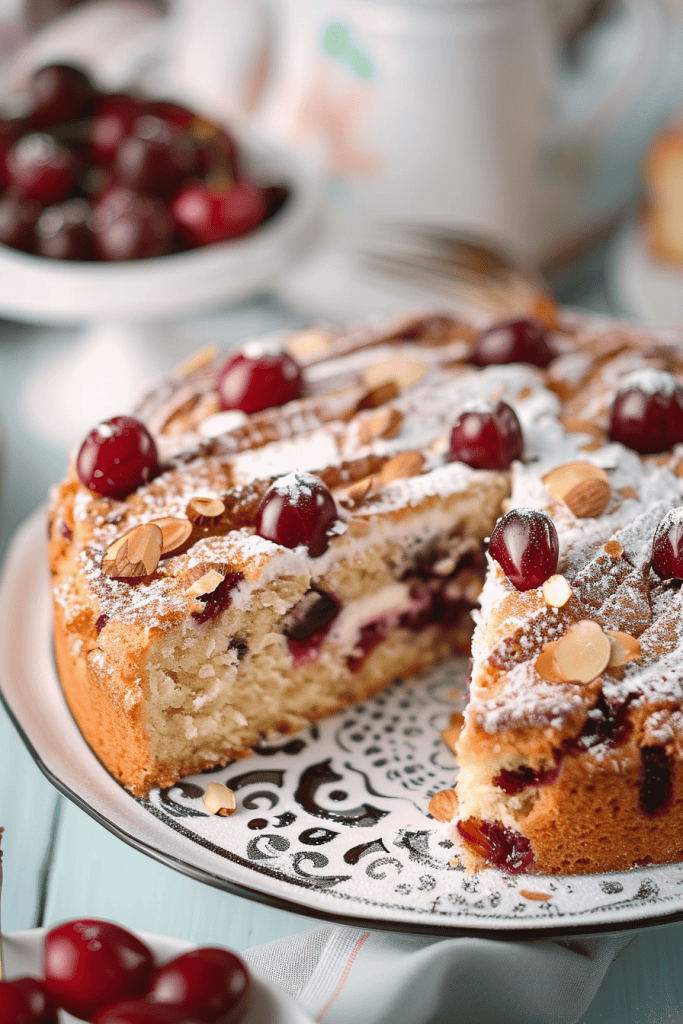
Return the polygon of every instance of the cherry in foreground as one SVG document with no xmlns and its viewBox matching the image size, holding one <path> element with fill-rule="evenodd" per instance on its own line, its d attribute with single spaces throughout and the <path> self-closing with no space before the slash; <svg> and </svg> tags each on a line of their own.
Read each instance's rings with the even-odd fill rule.
<svg viewBox="0 0 683 1024">
<path fill-rule="evenodd" d="M 542 512 L 526 508 L 518 508 L 510 511 L 498 521 L 492 534 L 489 546 L 489 554 L 501 567 L 512 584 L 520 591 L 526 591 L 540 586 L 558 570 L 559 544 L 556 529 L 550 517 Z"/>
<path fill-rule="evenodd" d="M 329 543 L 327 532 L 339 516 L 333 497 L 323 483 L 315 476 L 309 473 L 293 472 L 278 479 L 270 486 L 257 509 L 256 520 L 256 532 L 260 536 L 288 548 L 306 546 L 311 557 L 317 557 L 327 549 Z"/>
<path fill-rule="evenodd" d="M 683 580 L 683 507 L 678 507 L 669 511 L 660 522 L 656 530 L 653 542 L 652 555 L 652 562 L 655 572 L 663 579 Z"/>
</svg>

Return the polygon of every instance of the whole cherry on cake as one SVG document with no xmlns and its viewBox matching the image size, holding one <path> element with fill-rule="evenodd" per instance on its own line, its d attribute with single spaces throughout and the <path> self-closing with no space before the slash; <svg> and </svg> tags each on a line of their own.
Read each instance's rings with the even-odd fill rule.
<svg viewBox="0 0 683 1024">
<path fill-rule="evenodd" d="M 289 548 L 306 546 L 311 556 L 316 557 L 324 553 L 329 544 L 328 531 L 338 517 L 337 507 L 331 494 L 319 478 L 309 473 L 293 472 L 277 479 L 266 492 L 258 507 L 256 515 L 256 532 L 259 536 Z"/>
<path fill-rule="evenodd" d="M 230 357 L 220 370 L 215 381 L 215 387 L 222 411 L 238 409 L 248 414 L 253 414 L 267 408 L 281 406 L 302 396 L 303 374 L 295 360 L 283 350 L 267 351 L 246 346 L 244 350 Z"/>
<path fill-rule="evenodd" d="M 489 544 L 489 554 L 501 566 L 507 577 L 517 590 L 524 591 L 538 587 L 557 572 L 559 553 L 559 545 L 557 531 L 550 517 L 542 512 L 526 508 L 517 508 L 510 511 L 499 520 L 494 529 Z"/>
<path fill-rule="evenodd" d="M 610 414 L 609 436 L 611 440 L 619 442 L 641 454 L 654 454 L 670 450 L 674 445 L 683 441 L 683 387 L 672 373 L 649 368 L 638 371 L 625 379 L 615 397 Z"/>
<path fill-rule="evenodd" d="M 474 468 L 504 471 L 508 469 L 513 461 L 521 458 L 523 453 L 523 437 L 519 421 L 514 411 L 507 403 L 486 401 L 466 409 L 458 417 L 452 429 L 450 441 L 450 461 L 460 461 Z"/>
<path fill-rule="evenodd" d="M 122 498 L 154 477 L 159 470 L 157 449 L 153 438 L 143 423 L 131 416 L 117 416 L 101 423 L 90 432 L 81 446 L 76 461 L 76 469 L 79 480 L 93 492 L 103 497 Z"/>
<path fill-rule="evenodd" d="M 474 342 L 468 360 L 475 365 L 481 367 L 498 364 L 527 363 L 543 368 L 547 367 L 555 355 L 548 342 L 546 329 L 537 321 L 530 318 L 508 319 L 493 325 L 479 335 Z"/>
<path fill-rule="evenodd" d="M 662 579 L 683 580 L 683 507 L 678 507 L 669 511 L 660 522 L 654 535 L 652 553 L 652 564 L 655 571 Z"/>
</svg>

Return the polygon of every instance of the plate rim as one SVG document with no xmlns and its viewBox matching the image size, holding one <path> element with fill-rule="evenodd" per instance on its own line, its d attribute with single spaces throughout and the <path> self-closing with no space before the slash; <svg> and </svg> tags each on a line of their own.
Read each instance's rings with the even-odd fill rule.
<svg viewBox="0 0 683 1024">
<path fill-rule="evenodd" d="M 672 912 L 629 920 L 605 921 L 594 924 L 583 922 L 558 925 L 537 921 L 533 927 L 493 927 L 444 923 L 430 924 L 421 920 L 394 920 L 341 913 L 325 908 L 321 909 L 253 887 L 242 881 L 234 881 L 192 864 L 176 855 L 158 848 L 109 818 L 61 778 L 46 762 L 29 735 L 5 692 L 5 680 L 0 677 L 0 700 L 9 718 L 37 767 L 56 790 L 114 835 L 132 848 L 189 877 L 223 891 L 279 910 L 338 925 L 365 929 L 399 932 L 445 938 L 471 937 L 514 941 L 566 937 L 574 938 L 663 927 L 683 921 L 683 908 Z M 45 522 L 46 506 L 42 505 L 17 527 L 9 542 L 0 574 L 0 611 L 10 586 L 10 570 L 18 558 L 23 541 L 34 536 Z M 108 777 L 126 793 L 125 788 L 107 771 Z M 2 664 L 2 634 L 0 625 L 0 668 Z M 106 770 L 93 751 L 88 748 L 97 762 Z M 67 711 L 78 728 L 65 701 Z"/>
</svg>

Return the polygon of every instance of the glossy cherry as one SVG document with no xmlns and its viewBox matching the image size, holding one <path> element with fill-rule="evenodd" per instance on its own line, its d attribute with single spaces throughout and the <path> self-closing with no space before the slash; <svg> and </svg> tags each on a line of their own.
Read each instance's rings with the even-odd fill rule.
<svg viewBox="0 0 683 1024">
<path fill-rule="evenodd" d="M 6 162 L 8 179 L 14 192 L 21 197 L 38 201 L 43 205 L 60 202 L 68 197 L 77 178 L 79 167 L 78 161 L 72 152 L 50 135 L 42 133 L 32 133 L 21 137 L 8 152 Z"/>
<path fill-rule="evenodd" d="M 187 1013 L 211 1024 L 234 1024 L 245 1012 L 249 998 L 250 978 L 246 965 L 237 955 L 225 949 L 213 947 L 205 947 L 192 950 L 161 966 L 154 975 L 148 997 L 150 1001 L 181 1008 Z"/>
<path fill-rule="evenodd" d="M 35 226 L 41 210 L 40 204 L 29 200 L 24 200 L 11 193 L 7 193 L 0 198 L 0 243 L 25 252 L 33 252 L 35 245 Z"/>
<path fill-rule="evenodd" d="M 93 1015 L 90 1019 L 93 1024 L 204 1024 L 206 1023 L 183 1007 L 169 1006 L 158 1003 L 154 1003 L 145 998 L 131 1000 L 121 1000 L 106 1007 Z"/>
<path fill-rule="evenodd" d="M 87 74 L 79 68 L 65 64 L 50 64 L 34 72 L 28 83 L 28 95 L 30 107 L 29 121 L 34 128 L 45 128 L 80 118 L 88 114 L 92 108 L 97 92 Z"/>
<path fill-rule="evenodd" d="M 463 411 L 457 419 L 452 429 L 450 443 L 450 461 L 460 461 L 474 468 L 503 471 L 508 469 L 513 461 L 523 456 L 523 437 L 519 421 L 513 409 L 505 401 L 479 403 L 474 407 Z"/>
<path fill-rule="evenodd" d="M 32 977 L 24 977 L 9 981 L 0 981 L 0 1024 L 57 1024 L 57 1009 L 45 990 L 42 981 Z"/>
<path fill-rule="evenodd" d="M 550 517 L 542 512 L 526 508 L 518 508 L 510 511 L 497 522 L 490 539 L 489 554 L 501 566 L 507 577 L 517 590 L 524 591 L 538 587 L 557 571 L 559 552 L 559 544 L 556 529 Z"/>
<path fill-rule="evenodd" d="M 107 497 L 122 498 L 153 478 L 160 471 L 155 441 L 142 422 L 130 416 L 116 416 L 100 424 L 89 433 L 80 448 L 76 462 L 76 469 L 79 480 L 96 494 Z"/>
<path fill-rule="evenodd" d="M 655 571 L 662 579 L 670 579 L 683 580 L 683 507 L 676 507 L 668 512 L 659 523 L 654 535 L 652 551 L 652 564 Z"/>
<path fill-rule="evenodd" d="M 256 350 L 252 351 L 248 347 L 227 360 L 217 375 L 215 387 L 222 410 L 238 409 L 248 414 L 253 414 L 264 409 L 283 405 L 300 397 L 303 389 L 303 374 L 295 360 L 282 350 L 272 352 Z"/>
<path fill-rule="evenodd" d="M 4 185 L 9 184 L 9 176 L 6 163 L 7 155 L 18 139 L 23 132 L 17 131 L 11 122 L 4 121 L 0 121 L 0 182 Z"/>
<path fill-rule="evenodd" d="M 154 967 L 152 955 L 148 948 L 135 936 L 122 927 L 107 921 L 84 919 L 65 923 L 48 932 L 44 941 L 44 973 L 46 990 L 58 1005 L 79 1018 L 86 1019 L 103 1007 L 115 1000 L 141 995 L 147 991 Z"/>
<path fill-rule="evenodd" d="M 322 554 L 330 544 L 326 534 L 338 517 L 337 507 L 331 494 L 319 478 L 307 472 L 292 472 L 276 480 L 266 492 L 257 509 L 255 526 L 257 535 L 288 548 L 293 548 L 303 545 L 307 547 L 310 555 L 316 557 Z"/>
<path fill-rule="evenodd" d="M 40 255 L 51 258 L 68 260 L 89 261 L 96 258 L 96 251 L 90 223 L 91 208 L 86 199 L 70 199 L 61 204 L 46 208 L 38 219 L 35 232 L 36 240 L 36 250 Z"/>
<path fill-rule="evenodd" d="M 158 195 L 165 195 L 177 188 L 185 179 L 198 170 L 198 164 L 196 152 L 187 134 L 170 126 L 166 121 L 149 114 L 144 114 L 135 121 L 130 134 L 119 144 L 114 163 L 115 171 L 122 183 L 138 191 Z"/>
<path fill-rule="evenodd" d="M 164 203 L 158 198 L 138 193 L 123 187 L 112 187 L 94 204 L 92 220 L 95 245 L 100 258 L 106 260 L 120 260 L 143 259 L 161 256 L 170 251 L 173 235 L 173 226 Z"/>
<path fill-rule="evenodd" d="M 138 101 L 123 92 L 99 97 L 95 105 L 88 129 L 87 157 L 93 163 L 107 167 L 113 162 L 120 144 L 131 132 L 134 124 L 141 115 L 144 109 Z"/>
<path fill-rule="evenodd" d="M 648 368 L 632 375 L 624 381 L 614 400 L 611 411 L 609 433 L 610 439 L 621 443 L 641 454 L 650 454 L 664 452 L 683 440 L 683 388 L 671 373 Z"/>
<path fill-rule="evenodd" d="M 494 364 L 527 363 L 543 368 L 549 365 L 555 354 L 549 346 L 546 329 L 536 320 L 529 318 L 521 318 L 502 321 L 491 326 L 477 337 L 470 352 L 469 361 L 480 368 Z"/>
<path fill-rule="evenodd" d="M 231 239 L 249 233 L 264 221 L 268 213 L 268 198 L 264 189 L 245 179 L 234 181 L 228 176 L 210 184 L 202 181 L 190 182 L 180 188 L 170 201 L 170 209 L 177 231 L 190 246 L 201 246 Z"/>
<path fill-rule="evenodd" d="M 457 821 L 457 830 L 463 840 L 483 858 L 487 864 L 514 875 L 528 871 L 533 865 L 535 860 L 530 840 L 520 833 L 505 827 L 498 821 L 491 822 L 470 818 L 464 821 Z"/>
</svg>

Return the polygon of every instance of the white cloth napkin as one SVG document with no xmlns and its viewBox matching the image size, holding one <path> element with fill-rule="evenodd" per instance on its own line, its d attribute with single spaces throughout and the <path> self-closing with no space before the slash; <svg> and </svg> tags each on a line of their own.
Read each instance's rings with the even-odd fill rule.
<svg viewBox="0 0 683 1024">
<path fill-rule="evenodd" d="M 515 942 L 476 938 L 435 939 L 416 935 L 330 926 L 325 926 L 259 946 L 242 954 L 254 972 L 265 976 L 295 998 L 315 1020 L 331 1024 L 577 1024 L 592 1001 L 609 966 L 634 937 L 634 933 L 618 933 L 592 938 Z"/>
</svg>

